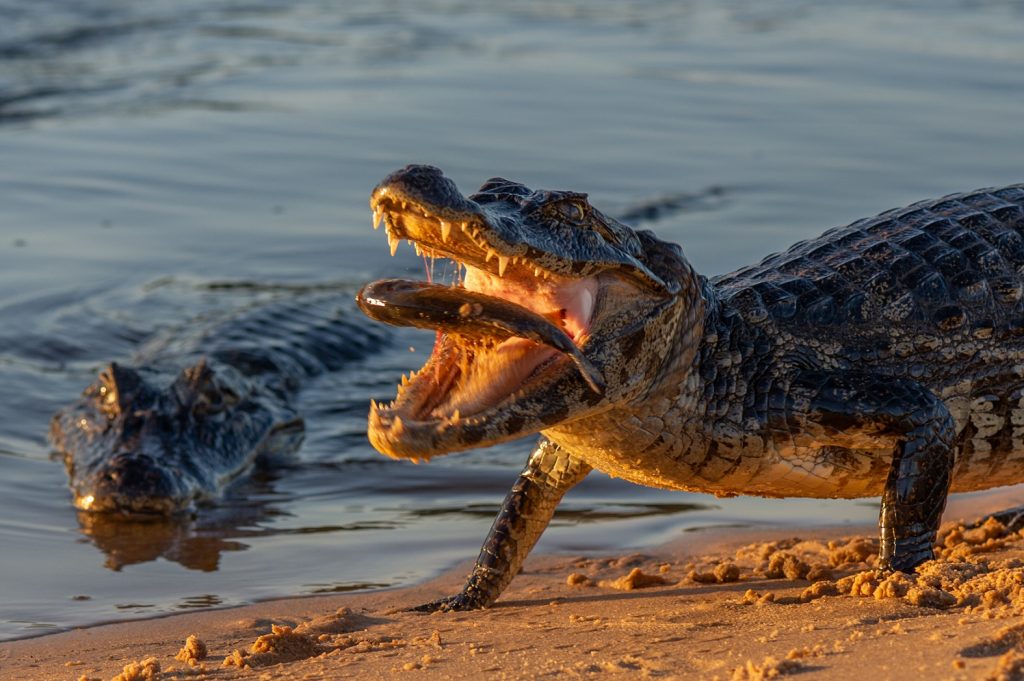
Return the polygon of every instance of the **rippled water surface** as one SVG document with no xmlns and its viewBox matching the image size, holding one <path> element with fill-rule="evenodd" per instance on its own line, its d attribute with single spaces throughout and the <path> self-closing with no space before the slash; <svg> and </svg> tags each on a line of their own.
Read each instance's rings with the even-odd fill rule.
<svg viewBox="0 0 1024 681">
<path fill-rule="evenodd" d="M 540 187 L 588 191 L 595 205 L 636 220 L 683 245 L 700 272 L 724 272 L 830 227 L 932 195 L 1024 180 L 1024 5 L 1020 2 L 635 2 L 513 0 L 492 6 L 441 0 L 390 2 L 159 0 L 145 3 L 0 0 L 0 546 L 0 639 L 101 621 L 305 594 L 410 583 L 473 555 L 530 445 L 527 441 L 440 459 L 425 467 L 389 461 L 371 451 L 364 434 L 368 400 L 390 397 L 399 374 L 423 361 L 432 339 L 408 331 L 346 372 L 314 380 L 301 395 L 308 439 L 295 459 L 241 481 L 218 503 L 185 520 L 136 524 L 75 513 L 70 505 L 63 465 L 52 458 L 45 438 L 51 413 L 73 400 L 106 361 L 127 359 L 141 342 L 158 333 L 249 304 L 260 292 L 309 285 L 354 285 L 374 277 L 423 271 L 408 248 L 391 260 L 382 234 L 369 229 L 368 190 L 388 172 L 411 161 L 438 164 L 466 190 L 497 174 Z M 658 542 L 686 529 L 730 524 L 870 521 L 877 513 L 869 503 L 727 499 L 639 489 L 595 475 L 570 494 L 541 548 L 591 553 Z M 644 205 L 668 197 L 679 209 L 653 221 L 644 217 Z"/>
</svg>

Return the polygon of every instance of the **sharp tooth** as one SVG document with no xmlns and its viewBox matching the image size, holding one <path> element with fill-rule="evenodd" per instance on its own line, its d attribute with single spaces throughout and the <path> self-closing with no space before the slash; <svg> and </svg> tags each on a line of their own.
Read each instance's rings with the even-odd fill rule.
<svg viewBox="0 0 1024 681">
<path fill-rule="evenodd" d="M 497 254 L 493 251 L 488 250 L 485 255 L 485 262 L 488 262 Z"/>
<path fill-rule="evenodd" d="M 421 249 L 418 243 L 416 242 L 410 242 L 412 245 L 414 249 L 414 253 L 418 256 L 422 256 L 423 254 Z"/>
<path fill-rule="evenodd" d="M 440 222 L 440 226 L 442 241 L 446 243 L 448 241 L 451 230 L 451 223 L 441 220 Z"/>
<path fill-rule="evenodd" d="M 455 409 L 452 414 L 449 420 L 453 423 L 458 422 L 460 418 L 460 411 L 457 409 Z"/>
<path fill-rule="evenodd" d="M 589 324 L 593 308 L 593 296 L 589 290 L 583 289 L 581 296 L 581 317 L 584 322 L 585 323 Z"/>
<path fill-rule="evenodd" d="M 407 211 L 408 209 L 408 205 L 406 201 L 403 200 L 400 202 L 402 207 L 403 211 Z"/>
<path fill-rule="evenodd" d="M 503 276 L 509 262 L 509 258 L 506 256 L 498 255 L 498 269 L 499 277 Z"/>
<path fill-rule="evenodd" d="M 373 226 L 374 230 L 378 229 L 383 219 L 384 214 L 384 210 L 379 207 L 375 207 L 373 210 Z"/>
<path fill-rule="evenodd" d="M 397 250 L 399 243 L 402 240 L 388 232 L 388 238 L 391 256 L 394 256 Z"/>
<path fill-rule="evenodd" d="M 374 412 L 378 411 L 379 407 L 375 400 L 371 399 L 371 411 Z"/>
<path fill-rule="evenodd" d="M 543 273 L 543 271 L 539 268 L 535 267 L 534 270 L 535 277 L 540 278 L 542 277 Z"/>
<path fill-rule="evenodd" d="M 394 436 L 399 437 L 404 434 L 405 430 L 404 424 L 400 416 L 396 415 L 394 418 L 393 423 L 391 428 L 391 432 Z"/>
<path fill-rule="evenodd" d="M 468 228 L 468 224 L 467 222 L 464 222 L 460 223 L 460 229 L 464 232 L 466 232 Z"/>
</svg>

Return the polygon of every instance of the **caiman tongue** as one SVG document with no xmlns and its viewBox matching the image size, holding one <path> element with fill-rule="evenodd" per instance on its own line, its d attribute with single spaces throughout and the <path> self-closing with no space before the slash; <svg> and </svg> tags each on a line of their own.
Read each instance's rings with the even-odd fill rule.
<svg viewBox="0 0 1024 681">
<path fill-rule="evenodd" d="M 366 284 L 358 294 L 356 300 L 363 312 L 373 319 L 396 326 L 409 326 L 438 330 L 448 333 L 474 338 L 489 338 L 498 340 L 519 337 L 550 347 L 570 357 L 594 393 L 603 394 L 606 385 L 600 373 L 563 330 L 544 317 L 533 311 L 504 299 L 464 289 L 410 280 L 387 279 Z"/>
</svg>

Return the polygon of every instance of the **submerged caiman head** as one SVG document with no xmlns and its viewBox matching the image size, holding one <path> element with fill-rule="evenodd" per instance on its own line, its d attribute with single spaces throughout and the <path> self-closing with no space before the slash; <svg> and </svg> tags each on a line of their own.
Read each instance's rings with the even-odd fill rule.
<svg viewBox="0 0 1024 681">
<path fill-rule="evenodd" d="M 303 423 L 292 414 L 268 408 L 258 389 L 231 367 L 211 368 L 204 359 L 174 374 L 151 369 L 136 369 L 113 363 L 100 372 L 98 379 L 87 387 L 78 401 L 57 413 L 51 422 L 50 439 L 65 461 L 76 508 L 89 511 L 168 515 L 189 509 L 194 501 L 218 495 L 225 483 L 244 472 L 274 437 L 286 434 L 301 440 Z"/>
<path fill-rule="evenodd" d="M 389 456 L 417 460 L 457 450 L 494 444 L 581 418 L 639 399 L 649 388 L 670 350 L 681 324 L 694 317 L 687 313 L 699 295 L 696 277 L 677 246 L 657 240 L 651 233 L 629 228 L 590 206 L 584 193 L 535 190 L 502 178 L 489 179 L 476 194 L 466 197 L 436 167 L 411 165 L 388 176 L 373 190 L 370 202 L 376 227 L 382 220 L 393 252 L 401 240 L 408 240 L 425 256 L 452 259 L 465 269 L 446 297 L 426 285 L 419 294 L 411 282 L 378 282 L 365 287 L 358 302 L 369 315 L 393 324 L 435 327 L 439 333 L 427 365 L 403 381 L 392 404 L 371 404 L 368 433 L 373 446 Z M 447 298 L 466 299 L 456 315 L 449 312 Z M 558 339 L 566 335 L 576 347 L 567 352 Z M 397 289 L 406 297 L 391 298 Z M 551 328 L 538 328 L 545 319 Z"/>
</svg>

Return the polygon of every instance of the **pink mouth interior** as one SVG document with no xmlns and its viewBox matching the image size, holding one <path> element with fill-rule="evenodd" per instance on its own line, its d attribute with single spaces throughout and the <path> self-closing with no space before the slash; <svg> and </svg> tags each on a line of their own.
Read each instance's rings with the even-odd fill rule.
<svg viewBox="0 0 1024 681">
<path fill-rule="evenodd" d="M 517 392 L 539 368 L 551 361 L 570 361 L 556 350 L 523 338 L 510 338 L 490 347 L 466 347 L 444 334 L 439 334 L 431 364 L 441 366 L 440 358 L 455 345 L 460 355 L 459 367 L 448 370 L 458 371 L 458 375 L 435 376 L 435 390 L 446 392 L 440 395 L 432 389 L 432 399 L 428 399 L 430 417 L 443 420 L 456 412 L 463 416 L 472 415 L 496 404 L 504 398 Z M 596 278 L 576 279 L 531 276 L 518 272 L 508 272 L 503 278 L 469 265 L 463 283 L 466 289 L 507 300 L 537 313 L 560 325 L 579 347 L 587 340 L 598 290 Z"/>
</svg>

